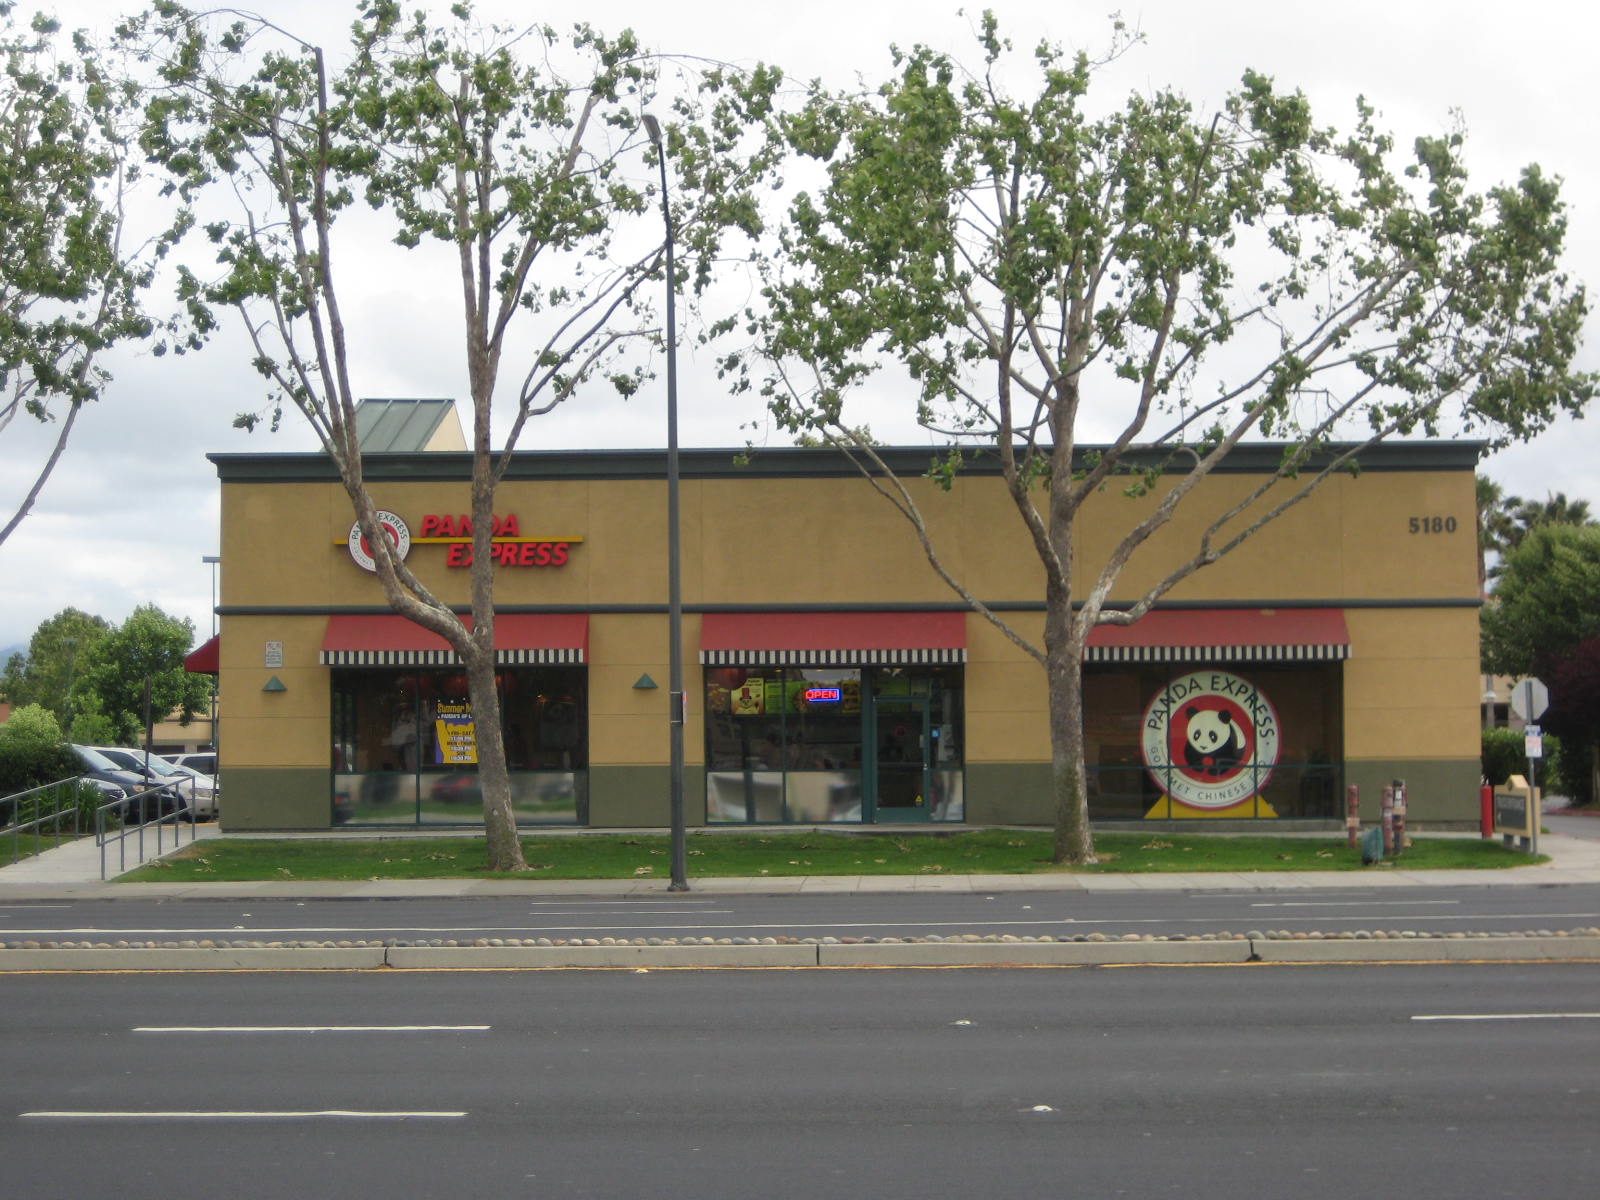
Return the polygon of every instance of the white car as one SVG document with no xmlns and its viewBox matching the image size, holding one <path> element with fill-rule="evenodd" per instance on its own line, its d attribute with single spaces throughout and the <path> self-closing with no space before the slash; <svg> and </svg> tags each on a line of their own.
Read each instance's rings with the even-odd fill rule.
<svg viewBox="0 0 1600 1200">
<path fill-rule="evenodd" d="M 190 776 L 194 782 L 193 800 L 200 815 L 215 816 L 219 813 L 220 787 L 214 777 L 180 762 L 172 764 L 176 770 Z"/>
<path fill-rule="evenodd" d="M 189 768 L 201 774 L 213 777 L 217 776 L 217 756 L 215 751 L 172 753 L 161 756 L 176 766 Z"/>
</svg>

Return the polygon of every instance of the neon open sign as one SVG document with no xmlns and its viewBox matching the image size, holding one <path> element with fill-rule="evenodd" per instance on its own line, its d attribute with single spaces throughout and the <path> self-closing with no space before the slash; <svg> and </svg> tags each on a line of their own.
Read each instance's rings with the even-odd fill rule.
<svg viewBox="0 0 1600 1200">
<path fill-rule="evenodd" d="M 841 701 L 841 689 L 837 687 L 826 687 L 806 689 L 802 696 L 807 703 L 836 703 Z"/>
</svg>

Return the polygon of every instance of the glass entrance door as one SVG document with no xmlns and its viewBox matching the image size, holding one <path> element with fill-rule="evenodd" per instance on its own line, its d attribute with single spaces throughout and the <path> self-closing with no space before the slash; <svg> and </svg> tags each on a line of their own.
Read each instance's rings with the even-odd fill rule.
<svg viewBox="0 0 1600 1200">
<path fill-rule="evenodd" d="M 870 721 L 872 761 L 870 775 L 873 784 L 874 820 L 882 822 L 925 821 L 930 817 L 929 758 L 929 704 L 926 696 L 874 696 Z"/>
</svg>

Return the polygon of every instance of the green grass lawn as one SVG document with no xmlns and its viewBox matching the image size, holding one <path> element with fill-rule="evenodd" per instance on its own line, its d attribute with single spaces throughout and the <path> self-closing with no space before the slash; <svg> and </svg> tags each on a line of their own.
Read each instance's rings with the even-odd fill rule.
<svg viewBox="0 0 1600 1200">
<path fill-rule="evenodd" d="M 839 833 L 796 832 L 691 834 L 688 839 L 689 877 L 771 877 L 809 875 L 1026 874 L 1066 870 L 1050 862 L 1051 835 L 1043 831 L 991 830 L 945 834 Z M 131 881 L 361 880 L 487 877 L 481 837 L 408 838 L 376 840 L 220 839 L 201 842 L 122 877 Z M 1072 870 L 1097 873 L 1290 870 L 1363 870 L 1358 850 L 1347 848 L 1342 838 L 1291 838 L 1247 836 L 1107 833 L 1095 837 L 1101 862 Z M 516 878 L 564 879 L 670 878 L 670 844 L 668 836 L 586 834 L 522 839 L 529 872 Z M 1491 840 L 1420 837 L 1398 862 L 1408 869 L 1504 868 L 1533 861 Z"/>
</svg>

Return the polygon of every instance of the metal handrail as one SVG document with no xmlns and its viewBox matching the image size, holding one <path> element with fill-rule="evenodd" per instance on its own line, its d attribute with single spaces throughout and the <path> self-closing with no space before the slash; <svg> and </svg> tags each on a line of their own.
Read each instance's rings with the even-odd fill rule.
<svg viewBox="0 0 1600 1200">
<path fill-rule="evenodd" d="M 168 785 L 160 785 L 135 793 L 124 800 L 110 802 L 95 809 L 95 835 L 100 854 L 100 875 L 103 882 L 107 876 L 107 847 L 114 841 L 118 846 L 118 875 L 128 870 L 128 841 L 130 837 L 137 837 L 135 866 L 146 861 L 146 830 L 155 827 L 156 857 L 168 852 L 164 842 L 164 827 L 169 820 L 173 824 L 171 849 L 178 849 L 183 843 L 181 835 L 185 817 L 189 827 L 191 844 L 195 839 L 195 826 L 197 815 L 193 800 L 184 800 L 180 792 L 172 791 L 182 804 L 168 813 L 162 813 L 158 804 L 156 817 L 131 825 L 122 817 L 136 806 L 141 813 L 147 809 L 146 798 L 166 792 Z M 107 828 L 107 813 L 118 820 L 118 832 L 110 833 Z"/>
<path fill-rule="evenodd" d="M 78 803 L 79 779 L 73 778 L 47 784 L 5 797 L 0 797 L 0 810 L 9 806 L 11 824 L 0 830 L 0 837 L 11 837 L 11 863 L 41 853 L 44 826 L 52 826 L 51 837 L 56 842 L 60 842 L 62 818 L 70 816 L 72 837 L 79 836 L 80 809 Z M 37 798 L 45 793 L 52 793 L 56 800 L 51 810 L 24 822 L 16 822 L 17 815 L 38 804 Z M 27 856 L 21 853 L 23 836 L 31 831 L 33 835 L 33 848 Z M 59 799 L 64 788 L 68 799 L 64 803 Z"/>
</svg>

